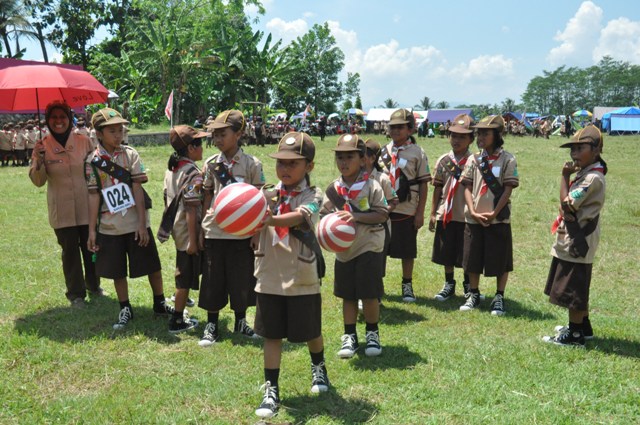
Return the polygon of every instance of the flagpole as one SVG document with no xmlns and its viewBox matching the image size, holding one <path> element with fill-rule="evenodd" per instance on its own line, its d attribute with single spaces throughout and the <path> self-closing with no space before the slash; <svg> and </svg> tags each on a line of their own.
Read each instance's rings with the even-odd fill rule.
<svg viewBox="0 0 640 425">
<path fill-rule="evenodd" d="M 173 115 L 174 117 L 173 110 L 173 89 L 172 88 L 170 95 L 171 99 L 172 99 L 171 106 L 171 110 L 170 117 L 171 115 L 170 124 L 170 128 L 173 128 Z"/>
</svg>

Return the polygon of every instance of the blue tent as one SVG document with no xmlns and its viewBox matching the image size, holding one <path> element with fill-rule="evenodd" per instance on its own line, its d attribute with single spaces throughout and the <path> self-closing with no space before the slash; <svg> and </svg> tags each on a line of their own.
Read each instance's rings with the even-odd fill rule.
<svg viewBox="0 0 640 425">
<path fill-rule="evenodd" d="M 610 134 L 614 133 L 618 134 L 623 132 L 640 133 L 640 109 L 636 107 L 624 107 L 604 114 L 602 118 L 602 129 Z"/>
</svg>

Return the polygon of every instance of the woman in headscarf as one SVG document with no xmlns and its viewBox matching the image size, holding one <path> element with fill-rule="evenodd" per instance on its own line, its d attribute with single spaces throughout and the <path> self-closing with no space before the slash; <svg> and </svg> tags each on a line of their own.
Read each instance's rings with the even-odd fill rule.
<svg viewBox="0 0 640 425">
<path fill-rule="evenodd" d="M 94 296 L 105 295 L 96 274 L 91 252 L 88 251 L 86 244 L 88 237 L 88 193 L 86 184 L 84 159 L 93 150 L 89 138 L 83 135 L 72 132 L 72 111 L 66 103 L 55 101 L 46 106 L 45 120 L 50 133 L 35 145 L 29 175 L 32 182 L 39 187 L 47 183 L 47 198 L 49 223 L 54 230 L 58 242 L 62 249 L 62 265 L 66 286 L 66 296 L 73 307 L 83 307 L 87 291 Z"/>
</svg>

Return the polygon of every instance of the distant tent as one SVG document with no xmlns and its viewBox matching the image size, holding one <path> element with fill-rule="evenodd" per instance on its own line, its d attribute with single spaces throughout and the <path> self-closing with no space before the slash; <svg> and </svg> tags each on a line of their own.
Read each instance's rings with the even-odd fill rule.
<svg viewBox="0 0 640 425">
<path fill-rule="evenodd" d="M 398 108 L 371 108 L 368 112 L 365 118 L 366 121 L 389 121 L 391 114 Z"/>
<path fill-rule="evenodd" d="M 471 115 L 471 109 L 429 109 L 426 117 L 429 121 L 429 123 L 445 123 L 448 121 L 453 121 L 456 116 L 460 114 L 464 114 Z"/>
<path fill-rule="evenodd" d="M 592 119 L 594 123 L 596 119 L 601 120 L 606 113 L 614 111 L 620 109 L 624 108 L 619 106 L 613 107 L 602 107 L 596 106 L 598 107 L 594 107 Z"/>
<path fill-rule="evenodd" d="M 636 107 L 624 107 L 604 114 L 602 118 L 602 129 L 610 134 L 619 134 L 627 132 L 636 134 L 640 132 L 640 109 Z"/>
</svg>

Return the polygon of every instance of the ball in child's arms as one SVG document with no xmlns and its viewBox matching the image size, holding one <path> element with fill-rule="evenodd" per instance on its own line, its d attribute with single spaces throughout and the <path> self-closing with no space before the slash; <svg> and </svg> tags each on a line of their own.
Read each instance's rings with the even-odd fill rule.
<svg viewBox="0 0 640 425">
<path fill-rule="evenodd" d="M 332 252 L 342 252 L 347 250 L 353 243 L 355 239 L 355 225 L 344 220 L 335 213 L 331 213 L 323 217 L 318 224 L 317 231 L 317 236 L 319 243 L 323 249 Z"/>
<path fill-rule="evenodd" d="M 219 193 L 214 202 L 213 207 L 214 219 L 220 228 L 226 232 L 236 236 L 252 236 L 261 228 L 267 212 L 267 201 L 261 191 L 254 186 L 246 183 L 233 183 L 223 188 Z"/>
</svg>

